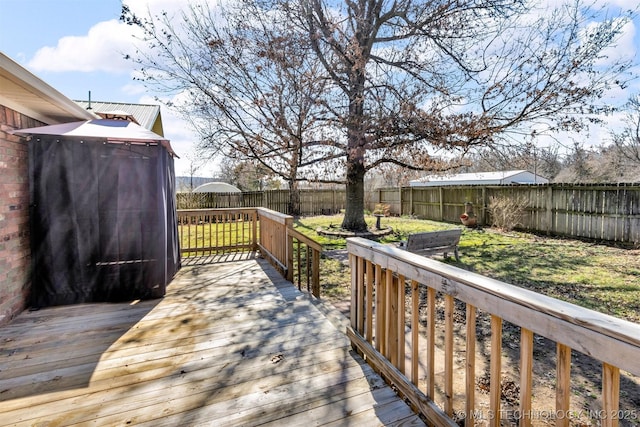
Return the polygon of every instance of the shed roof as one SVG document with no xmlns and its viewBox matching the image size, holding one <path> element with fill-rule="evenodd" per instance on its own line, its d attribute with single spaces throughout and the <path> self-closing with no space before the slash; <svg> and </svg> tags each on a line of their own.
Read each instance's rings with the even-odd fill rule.
<svg viewBox="0 0 640 427">
<path fill-rule="evenodd" d="M 429 175 L 416 180 L 410 181 L 410 185 L 414 186 L 429 185 L 444 185 L 467 184 L 483 184 L 487 183 L 496 184 L 525 183 L 545 183 L 549 181 L 541 176 L 530 172 L 526 170 L 511 170 L 509 171 L 479 172 L 468 173 L 437 175 Z"/>
<path fill-rule="evenodd" d="M 93 101 L 83 101 L 77 100 L 74 102 L 83 108 L 91 111 L 97 114 L 102 113 L 107 113 L 115 111 L 122 111 L 131 114 L 140 125 L 149 130 L 159 135 L 164 136 L 162 123 L 160 105 L 144 104 L 122 103 L 115 102 Z"/>
</svg>

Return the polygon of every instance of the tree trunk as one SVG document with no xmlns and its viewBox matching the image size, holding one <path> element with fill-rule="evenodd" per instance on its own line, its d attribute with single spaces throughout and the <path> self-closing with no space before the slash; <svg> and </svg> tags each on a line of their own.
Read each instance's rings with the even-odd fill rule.
<svg viewBox="0 0 640 427">
<path fill-rule="evenodd" d="M 298 186 L 298 182 L 295 180 L 291 180 L 289 183 L 290 193 L 288 211 L 289 209 L 289 215 L 296 216 L 300 216 L 300 191 Z"/>
<path fill-rule="evenodd" d="M 347 165 L 346 202 L 346 211 L 341 228 L 352 231 L 366 231 L 367 227 L 364 217 L 364 178 L 365 174 L 364 159 L 364 151 L 362 148 L 349 151 L 355 154 L 348 156 Z"/>
</svg>

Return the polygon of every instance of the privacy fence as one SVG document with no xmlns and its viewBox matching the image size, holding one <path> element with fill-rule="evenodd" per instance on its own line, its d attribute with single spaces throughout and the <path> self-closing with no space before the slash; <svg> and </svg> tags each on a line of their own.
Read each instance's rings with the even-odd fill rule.
<svg viewBox="0 0 640 427">
<path fill-rule="evenodd" d="M 224 208 L 263 207 L 285 214 L 289 214 L 289 190 L 271 190 L 265 191 L 234 193 L 177 193 L 177 209 L 201 209 Z M 336 213 L 345 208 L 345 190 L 300 190 L 300 198 L 301 214 L 306 216 L 311 215 L 327 215 Z"/>
<path fill-rule="evenodd" d="M 472 203 L 480 225 L 493 225 L 491 206 L 492 200 L 502 199 L 516 202 L 522 210 L 517 220 L 519 229 L 554 235 L 597 240 L 612 241 L 640 246 L 640 184 L 592 185 L 543 184 L 544 185 L 466 186 L 378 189 L 375 202 L 389 204 L 391 213 L 397 215 L 411 215 L 416 217 L 448 222 L 460 222 L 459 217 L 465 210 L 465 203 Z"/>
<path fill-rule="evenodd" d="M 384 188 L 372 190 L 366 195 L 367 209 L 373 211 L 377 203 L 388 204 L 392 215 L 404 215 L 445 222 L 460 223 L 459 217 L 465 210 L 465 203 L 472 203 L 480 226 L 489 226 L 493 224 L 491 201 L 497 199 L 508 199 L 522 207 L 522 213 L 518 219 L 518 228 L 525 230 L 552 235 L 616 242 L 640 246 L 640 183 L 611 185 L 559 184 L 490 186 L 477 185 L 465 186 Z M 260 192 L 218 194 L 178 193 L 178 209 L 263 207 L 288 214 L 289 190 L 273 190 Z M 345 190 L 302 190 L 300 197 L 301 215 L 317 215 L 337 213 L 345 207 Z"/>
</svg>

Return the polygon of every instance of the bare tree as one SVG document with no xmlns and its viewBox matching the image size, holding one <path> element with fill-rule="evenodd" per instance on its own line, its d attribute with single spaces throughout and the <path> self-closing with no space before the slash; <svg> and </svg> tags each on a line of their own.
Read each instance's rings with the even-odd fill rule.
<svg viewBox="0 0 640 427">
<path fill-rule="evenodd" d="M 552 130 L 577 130 L 609 107 L 598 104 L 598 99 L 631 65 L 624 59 L 602 64 L 602 52 L 614 43 L 628 17 L 615 18 L 585 15 L 593 10 L 578 2 L 542 14 L 531 9 L 525 0 L 350 0 L 343 2 L 324 0 L 238 0 L 225 16 L 226 24 L 206 6 L 194 6 L 182 18 L 185 34 L 177 34 L 166 16 L 143 21 L 125 11 L 125 21 L 143 27 L 155 53 L 138 59 L 147 79 L 155 83 L 180 82 L 171 89 L 188 89 L 195 116 L 209 119 L 207 140 L 226 145 L 226 155 L 241 155 L 288 165 L 290 180 L 305 166 L 310 177 L 323 175 L 320 163 L 335 173 L 326 180 L 346 180 L 347 202 L 342 228 L 364 230 L 364 178 L 367 171 L 383 165 L 395 165 L 412 170 L 441 170 L 455 167 L 472 147 L 498 144 L 507 134 L 514 140 L 535 136 L 532 127 Z"/>
<path fill-rule="evenodd" d="M 228 157 L 221 162 L 221 172 L 229 182 L 243 191 L 260 191 L 270 189 L 278 189 L 281 183 L 276 179 L 270 171 L 259 163 L 246 160 L 244 161 L 238 161 Z"/>
<path fill-rule="evenodd" d="M 326 114 L 323 100 L 325 81 L 317 71 L 322 70 L 308 47 L 308 40 L 291 29 L 281 17 L 261 8 L 258 2 L 241 2 L 237 5 L 210 7 L 205 1 L 193 4 L 178 17 L 162 14 L 145 18 L 134 15 L 124 3 L 121 20 L 142 29 L 148 50 L 140 50 L 134 59 L 139 65 L 143 80 L 155 88 L 178 94 L 182 92 L 185 102 L 171 104 L 189 119 L 202 138 L 201 148 L 230 158 L 234 162 L 249 162 L 286 181 L 291 191 L 289 211 L 294 214 L 299 213 L 298 181 L 319 180 L 319 164 L 335 160 L 338 156 L 315 141 L 324 138 L 323 119 Z M 336 177 L 327 182 L 339 182 Z"/>
<path fill-rule="evenodd" d="M 186 158 L 189 162 L 188 177 L 189 175 L 189 191 L 192 192 L 197 185 L 194 184 L 194 179 L 199 170 L 204 166 L 204 163 L 196 151 L 190 151 L 186 156 Z"/>
<path fill-rule="evenodd" d="M 627 104 L 627 113 L 625 119 L 625 127 L 619 132 L 612 132 L 611 136 L 613 143 L 620 155 L 624 157 L 631 162 L 634 163 L 636 168 L 640 165 L 640 94 L 636 94 L 630 98 Z"/>
<path fill-rule="evenodd" d="M 485 147 L 470 154 L 467 158 L 468 166 L 463 167 L 465 172 L 476 172 L 514 170 L 527 170 L 541 176 L 551 180 L 559 173 L 563 166 L 563 159 L 558 145 L 553 145 L 546 147 L 538 147 L 532 142 L 524 144 L 495 147 Z"/>
<path fill-rule="evenodd" d="M 606 19 L 588 28 L 591 19 L 581 13 L 586 9 L 579 3 L 563 7 L 535 20 L 524 1 L 498 0 L 387 1 L 381 0 L 354 0 L 338 3 L 321 0 L 303 0 L 297 8 L 297 2 L 283 2 L 291 9 L 291 20 L 307 31 L 315 53 L 333 82 L 332 90 L 343 99 L 342 108 L 335 112 L 346 133 L 343 151 L 346 157 L 347 205 L 343 227 L 354 231 L 366 228 L 363 215 L 364 176 L 367 171 L 386 162 L 412 169 L 431 170 L 441 168 L 435 155 L 445 152 L 463 153 L 471 147 L 493 143 L 507 132 L 529 134 L 524 125 L 539 122 L 549 129 L 573 130 L 582 127 L 582 113 L 596 114 L 607 108 L 594 102 L 617 76 L 629 67 L 629 62 L 619 61 L 598 69 L 601 52 L 613 43 L 626 19 Z"/>
</svg>

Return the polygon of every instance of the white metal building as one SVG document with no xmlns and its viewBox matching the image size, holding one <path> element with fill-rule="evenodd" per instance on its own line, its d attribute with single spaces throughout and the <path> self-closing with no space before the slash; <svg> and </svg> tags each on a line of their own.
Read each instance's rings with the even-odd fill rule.
<svg viewBox="0 0 640 427">
<path fill-rule="evenodd" d="M 549 183 L 548 179 L 525 170 L 514 170 L 510 171 L 484 172 L 441 175 L 429 175 L 409 182 L 411 187 L 438 186 L 469 185 L 494 185 L 517 184 L 536 184 Z"/>
</svg>

